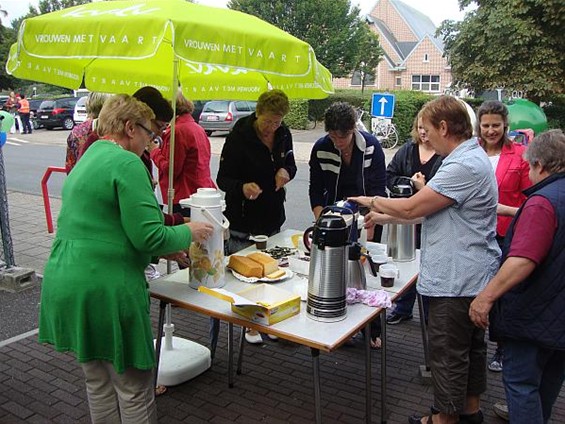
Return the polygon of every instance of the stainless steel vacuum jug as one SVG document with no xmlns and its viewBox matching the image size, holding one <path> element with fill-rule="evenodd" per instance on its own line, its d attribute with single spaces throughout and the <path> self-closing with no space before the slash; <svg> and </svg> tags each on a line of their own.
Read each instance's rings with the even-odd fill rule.
<svg viewBox="0 0 565 424">
<path fill-rule="evenodd" d="M 416 256 L 416 237 L 415 224 L 387 224 L 387 235 L 388 255 L 392 257 L 395 262 L 408 262 L 414 260 Z M 390 194 L 392 198 L 403 198 L 412 196 L 413 192 L 412 185 L 408 184 L 400 185 L 401 184 L 393 186 Z"/>
<path fill-rule="evenodd" d="M 348 234 L 346 223 L 340 215 L 321 215 L 317 221 L 313 231 L 309 272 L 309 279 L 307 309 L 307 316 L 315 320 L 329 322 L 340 321 L 346 317 L 346 254 Z"/>
</svg>

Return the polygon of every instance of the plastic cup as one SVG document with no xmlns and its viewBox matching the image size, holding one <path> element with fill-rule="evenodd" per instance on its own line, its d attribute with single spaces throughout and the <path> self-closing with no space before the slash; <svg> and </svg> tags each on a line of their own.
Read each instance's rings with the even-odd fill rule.
<svg viewBox="0 0 565 424">
<path fill-rule="evenodd" d="M 391 264 L 386 263 L 381 265 L 379 269 L 379 273 L 381 281 L 381 286 L 387 288 L 393 287 L 395 279 L 399 277 L 399 269 L 395 266 L 397 265 Z"/>
<path fill-rule="evenodd" d="M 375 254 L 371 254 L 371 260 L 375 266 L 376 270 L 376 272 L 379 272 L 380 266 L 387 263 L 388 261 L 388 256 L 384 253 L 379 253 Z"/>
<path fill-rule="evenodd" d="M 263 250 L 267 248 L 267 244 L 268 236 L 264 235 L 257 235 L 252 237 L 255 242 L 256 248 L 259 250 Z"/>
</svg>

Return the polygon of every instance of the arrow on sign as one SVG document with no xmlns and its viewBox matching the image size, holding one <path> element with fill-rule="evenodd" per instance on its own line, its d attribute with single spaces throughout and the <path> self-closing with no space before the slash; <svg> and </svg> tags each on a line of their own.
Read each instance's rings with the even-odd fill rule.
<svg viewBox="0 0 565 424">
<path fill-rule="evenodd" d="M 382 97 L 378 102 L 379 102 L 381 107 L 380 111 L 380 115 L 384 115 L 385 113 L 385 107 L 388 102 L 386 99 L 387 98 Z"/>
</svg>

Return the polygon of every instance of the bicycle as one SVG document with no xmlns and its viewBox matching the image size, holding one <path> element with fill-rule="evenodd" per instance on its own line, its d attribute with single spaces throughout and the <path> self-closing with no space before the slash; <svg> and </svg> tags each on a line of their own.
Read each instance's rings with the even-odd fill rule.
<svg viewBox="0 0 565 424">
<path fill-rule="evenodd" d="M 391 149 L 397 146 L 398 142 L 398 133 L 395 125 L 389 119 L 381 118 L 372 118 L 371 122 L 372 130 L 373 135 L 378 139 L 382 147 L 386 149 Z"/>
</svg>

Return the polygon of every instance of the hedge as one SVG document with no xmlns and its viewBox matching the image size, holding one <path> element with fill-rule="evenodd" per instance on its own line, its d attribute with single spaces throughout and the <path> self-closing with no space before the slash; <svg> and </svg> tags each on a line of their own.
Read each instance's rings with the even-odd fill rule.
<svg viewBox="0 0 565 424">
<path fill-rule="evenodd" d="M 306 113 L 304 110 L 304 101 L 291 101 L 291 108 L 293 109 L 285 121 L 291 128 L 302 129 L 307 128 L 308 122 L 308 116 L 314 117 L 317 121 L 322 121 L 325 111 L 332 103 L 340 101 L 349 102 L 353 107 L 363 109 L 365 112 L 363 120 L 366 127 L 371 128 L 370 117 L 371 100 L 373 91 L 366 91 L 362 93 L 358 90 L 336 90 L 336 92 L 325 99 L 319 100 L 307 100 L 308 107 Z M 390 93 L 396 96 L 395 112 L 392 121 L 396 126 L 399 134 L 399 145 L 410 139 L 410 134 L 414 118 L 423 105 L 435 97 L 418 91 L 394 91 Z"/>
<path fill-rule="evenodd" d="M 357 108 L 362 108 L 365 112 L 363 120 L 366 127 L 370 129 L 370 118 L 371 98 L 373 92 L 381 92 L 377 90 L 369 90 L 362 93 L 358 90 L 345 90 L 338 90 L 327 98 L 320 100 L 300 100 L 291 102 L 291 111 L 284 121 L 292 128 L 305 130 L 308 126 L 308 116 L 313 117 L 318 121 L 323 121 L 324 112 L 333 102 L 345 101 Z M 436 96 L 417 91 L 391 91 L 396 97 L 394 116 L 392 121 L 396 126 L 399 136 L 399 146 L 411 138 L 411 131 L 414 119 L 417 113 L 427 101 L 434 99 Z M 565 129 L 565 96 L 561 95 L 553 98 L 551 102 L 543 107 L 547 117 L 549 128 L 558 128 Z M 465 98 L 464 100 L 476 111 L 483 102 L 483 98 Z"/>
</svg>

